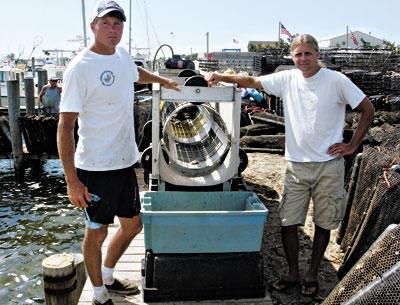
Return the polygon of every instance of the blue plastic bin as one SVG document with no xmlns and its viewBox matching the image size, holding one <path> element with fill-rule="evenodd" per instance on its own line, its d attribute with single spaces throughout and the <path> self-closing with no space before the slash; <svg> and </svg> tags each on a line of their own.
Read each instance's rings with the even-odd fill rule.
<svg viewBox="0 0 400 305">
<path fill-rule="evenodd" d="M 141 212 L 144 229 L 145 246 L 146 250 L 151 250 L 155 253 L 219 253 L 242 252 L 258 252 L 261 248 L 264 225 L 267 219 L 268 210 L 254 192 L 169 192 L 145 192 L 141 193 L 142 208 Z"/>
</svg>

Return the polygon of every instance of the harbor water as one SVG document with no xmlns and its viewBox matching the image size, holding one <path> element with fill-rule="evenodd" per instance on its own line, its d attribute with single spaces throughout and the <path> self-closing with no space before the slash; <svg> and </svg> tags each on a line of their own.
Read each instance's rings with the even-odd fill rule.
<svg viewBox="0 0 400 305">
<path fill-rule="evenodd" d="M 68 253 L 81 252 L 81 243 L 83 238 L 84 228 L 82 211 L 73 207 L 69 202 L 66 193 L 66 189 L 61 165 L 59 160 L 49 160 L 44 163 L 41 171 L 35 172 L 31 169 L 26 169 L 24 181 L 18 183 L 15 179 L 12 161 L 8 160 L 0 160 L 0 305 L 21 304 L 44 304 L 44 298 L 42 272 L 41 264 L 43 259 L 55 253 L 70 252 Z"/>
</svg>

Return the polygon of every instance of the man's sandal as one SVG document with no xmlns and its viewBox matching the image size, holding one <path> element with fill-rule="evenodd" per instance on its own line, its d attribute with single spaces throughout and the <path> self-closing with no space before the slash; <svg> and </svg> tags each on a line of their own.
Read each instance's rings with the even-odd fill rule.
<svg viewBox="0 0 400 305">
<path fill-rule="evenodd" d="M 313 297 L 318 294 L 319 290 L 319 285 L 318 281 L 312 281 L 308 282 L 304 280 L 303 280 L 301 284 L 301 289 L 300 293 L 304 296 Z"/>
<path fill-rule="evenodd" d="M 279 279 L 269 284 L 272 291 L 273 290 L 280 292 L 284 292 L 290 288 L 297 286 L 300 282 L 298 280 L 294 281 L 289 281 L 282 278 Z"/>
</svg>

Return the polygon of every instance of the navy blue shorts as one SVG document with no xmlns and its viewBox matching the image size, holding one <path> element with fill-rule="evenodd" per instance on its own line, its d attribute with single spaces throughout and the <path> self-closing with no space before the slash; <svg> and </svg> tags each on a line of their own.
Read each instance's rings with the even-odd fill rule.
<svg viewBox="0 0 400 305">
<path fill-rule="evenodd" d="M 112 224 L 115 216 L 129 218 L 139 215 L 141 207 L 140 205 L 139 190 L 135 171 L 133 166 L 128 168 L 106 171 L 90 171 L 77 169 L 77 173 L 79 178 L 88 189 L 89 193 L 93 194 L 97 201 L 92 201 L 86 209 L 85 217 L 89 221 L 101 224 Z"/>
</svg>

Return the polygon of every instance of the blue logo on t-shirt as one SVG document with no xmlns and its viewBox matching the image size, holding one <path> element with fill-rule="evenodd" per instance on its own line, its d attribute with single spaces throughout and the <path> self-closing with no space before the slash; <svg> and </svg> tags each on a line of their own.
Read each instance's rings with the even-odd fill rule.
<svg viewBox="0 0 400 305">
<path fill-rule="evenodd" d="M 103 85 L 106 86 L 111 86 L 114 82 L 115 78 L 113 73 L 111 72 L 113 71 L 106 70 L 101 74 L 100 79 Z"/>
</svg>

